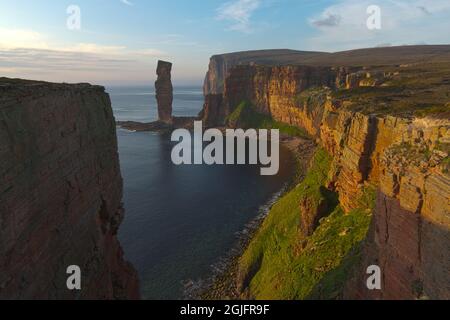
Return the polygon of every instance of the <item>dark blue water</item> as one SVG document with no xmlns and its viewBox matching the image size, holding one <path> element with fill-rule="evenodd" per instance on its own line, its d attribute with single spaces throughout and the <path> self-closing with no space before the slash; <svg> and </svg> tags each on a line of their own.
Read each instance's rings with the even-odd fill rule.
<svg viewBox="0 0 450 320">
<path fill-rule="evenodd" d="M 278 176 L 266 177 L 260 176 L 259 168 L 254 166 L 176 166 L 172 164 L 170 156 L 173 145 L 169 136 L 155 133 L 135 133 L 118 129 L 119 149 L 124 186 L 124 201 L 126 212 L 126 217 L 120 229 L 119 237 L 127 258 L 139 272 L 143 297 L 147 299 L 182 299 L 183 287 L 182 282 L 189 279 L 196 280 L 208 278 L 212 270 L 211 265 L 215 263 L 231 249 L 236 241 L 236 234 L 248 223 L 256 217 L 261 206 L 283 187 L 291 174 L 293 161 L 286 151 L 282 151 L 280 170 Z M 144 93 L 136 88 L 126 94 L 128 89 L 118 90 L 121 95 L 115 95 L 113 89 L 111 96 L 115 113 L 120 120 L 127 120 L 131 119 L 139 121 L 153 120 L 157 113 L 148 111 L 156 103 L 153 96 L 147 97 L 139 94 Z M 195 115 L 200 111 L 202 103 L 201 89 L 189 88 L 176 89 L 174 107 L 178 115 Z M 127 105 L 130 105 L 129 118 L 127 114 Z"/>
</svg>

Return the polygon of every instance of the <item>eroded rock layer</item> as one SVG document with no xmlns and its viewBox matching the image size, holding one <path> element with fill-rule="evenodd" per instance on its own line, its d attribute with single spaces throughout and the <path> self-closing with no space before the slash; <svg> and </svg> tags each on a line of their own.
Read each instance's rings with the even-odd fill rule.
<svg viewBox="0 0 450 320">
<path fill-rule="evenodd" d="M 121 202 L 122 196 L 122 180 L 120 172 L 114 119 L 109 98 L 102 87 L 85 84 L 71 85 L 2 79 L 0 85 L 0 299 L 139 299 L 137 274 L 131 265 L 123 259 L 123 253 L 117 238 L 117 232 L 124 214 Z M 66 285 L 67 269 L 71 264 L 81 268 L 81 290 L 69 291 Z"/>
</svg>

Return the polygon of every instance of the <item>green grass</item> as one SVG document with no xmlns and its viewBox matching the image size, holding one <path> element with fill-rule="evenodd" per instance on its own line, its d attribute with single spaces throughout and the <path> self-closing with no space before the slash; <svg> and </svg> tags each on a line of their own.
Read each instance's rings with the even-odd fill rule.
<svg viewBox="0 0 450 320">
<path fill-rule="evenodd" d="M 346 282 L 353 269 L 360 262 L 362 244 L 367 235 L 372 217 L 375 201 L 375 187 L 368 186 L 359 200 L 361 208 L 355 209 L 345 215 L 340 206 L 326 219 L 322 223 L 311 238 L 309 243 L 304 253 L 306 264 L 313 265 L 324 264 L 324 268 L 329 270 L 325 273 L 316 273 L 316 278 L 321 278 L 305 298 L 310 299 L 338 299 L 342 293 Z M 314 251 L 312 252 L 308 249 L 318 247 L 319 256 L 321 260 L 315 260 Z M 328 260 L 323 260 L 324 256 Z"/>
<path fill-rule="evenodd" d="M 319 150 L 316 154 L 311 167 L 304 181 L 278 201 L 274 206 L 260 229 L 239 261 L 239 272 L 240 280 L 250 291 L 250 295 L 257 299 L 305 299 L 318 296 L 329 298 L 334 298 L 336 292 L 342 289 L 348 269 L 353 265 L 357 258 L 357 246 L 366 236 L 371 218 L 370 212 L 373 201 L 373 195 L 370 191 L 365 194 L 367 199 L 363 199 L 367 207 L 345 214 L 323 190 L 326 183 L 332 159 L 325 151 Z M 322 219 L 320 224 L 314 233 L 309 237 L 305 239 L 299 229 L 301 212 L 298 205 L 306 196 L 314 206 L 325 200 L 329 203 L 329 216 Z"/>
<path fill-rule="evenodd" d="M 260 113 L 247 101 L 242 101 L 236 108 L 226 119 L 226 122 L 230 125 L 234 127 L 238 127 L 246 129 L 252 128 L 253 129 L 276 129 L 280 130 L 280 133 L 285 135 L 301 137 L 308 138 L 307 133 L 302 129 L 298 127 L 289 125 L 275 120 L 271 117 L 267 115 Z"/>
</svg>

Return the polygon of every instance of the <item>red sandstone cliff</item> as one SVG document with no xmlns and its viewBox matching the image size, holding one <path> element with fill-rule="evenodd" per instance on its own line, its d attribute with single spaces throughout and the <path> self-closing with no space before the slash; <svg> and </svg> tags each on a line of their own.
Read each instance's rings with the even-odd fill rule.
<svg viewBox="0 0 450 320">
<path fill-rule="evenodd" d="M 331 93 L 337 89 L 343 91 L 358 88 L 387 86 L 393 81 L 397 81 L 398 72 L 384 72 L 361 66 L 353 67 L 347 62 L 340 66 L 315 66 L 311 65 L 277 66 L 241 65 L 230 69 L 224 83 L 222 99 L 206 97 L 204 114 L 213 115 L 208 118 L 209 125 L 222 123 L 241 101 L 247 100 L 260 112 L 270 115 L 277 120 L 306 129 L 334 158 L 333 169 L 330 175 L 331 187 L 338 192 L 341 206 L 348 211 L 359 206 L 357 201 L 365 185 L 369 183 L 378 186 L 378 193 L 371 231 L 365 245 L 361 269 L 357 270 L 346 291 L 345 298 L 404 299 L 413 299 L 425 297 L 435 299 L 450 299 L 450 177 L 444 163 L 448 161 L 448 153 L 439 147 L 450 143 L 450 120 L 447 113 L 441 120 L 423 119 L 402 115 L 385 103 L 378 105 L 378 109 L 384 108 L 388 112 L 359 111 L 358 103 L 352 103 L 346 98 L 337 98 Z M 379 265 L 383 273 L 383 291 L 371 292 L 365 286 L 365 268 L 373 264 Z M 387 62 L 402 60 L 388 57 Z M 449 55 L 445 47 L 443 59 Z M 403 67 L 396 65 L 389 69 L 397 69 Z M 425 95 L 429 90 L 418 93 Z M 412 56 L 404 59 L 414 60 Z"/>
<path fill-rule="evenodd" d="M 81 84 L 77 85 L 55 84 L 1 78 L 0 88 L 0 299 L 139 299 L 137 274 L 133 267 L 123 259 L 123 253 L 117 238 L 117 232 L 124 213 L 121 203 L 122 195 L 122 180 L 120 172 L 114 119 L 109 98 L 102 87 Z M 82 291 L 69 291 L 66 286 L 66 268 L 71 265 L 80 266 Z"/>
<path fill-rule="evenodd" d="M 217 55 L 211 57 L 209 68 L 204 81 L 204 92 L 205 96 L 210 94 L 214 95 L 223 93 L 226 78 L 228 78 L 230 70 L 236 66 L 241 65 L 259 65 L 272 66 L 287 65 L 301 62 L 305 62 L 313 58 L 317 58 L 328 55 L 327 53 L 319 52 L 298 51 L 285 49 L 276 49 L 274 50 L 263 50 L 239 52 Z"/>
</svg>

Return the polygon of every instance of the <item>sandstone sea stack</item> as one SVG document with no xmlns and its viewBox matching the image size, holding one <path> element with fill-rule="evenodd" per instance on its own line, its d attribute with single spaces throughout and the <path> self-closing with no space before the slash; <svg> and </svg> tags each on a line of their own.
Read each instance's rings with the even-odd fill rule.
<svg viewBox="0 0 450 320">
<path fill-rule="evenodd" d="M 157 80 L 155 84 L 156 97 L 158 109 L 158 120 L 149 123 L 145 123 L 130 121 L 120 121 L 116 123 L 122 128 L 135 131 L 142 131 L 163 132 L 172 130 L 178 128 L 185 128 L 189 129 L 193 128 L 194 121 L 199 119 L 199 117 L 175 117 L 172 115 L 173 91 L 173 87 L 171 79 L 171 75 L 172 63 L 164 61 L 158 61 L 157 70 Z M 214 107 L 221 110 L 218 102 L 214 105 L 210 104 L 205 106 L 206 113 L 202 112 L 205 116 L 211 119 L 209 122 L 216 123 L 220 117 L 223 117 L 223 114 L 217 115 L 214 112 Z"/>
<path fill-rule="evenodd" d="M 172 124 L 173 119 L 172 118 L 173 89 L 171 78 L 172 63 L 164 61 L 158 61 L 157 72 L 158 77 L 155 83 L 156 97 L 158 105 L 158 109 L 159 121 L 163 122 L 167 124 Z"/>
</svg>

